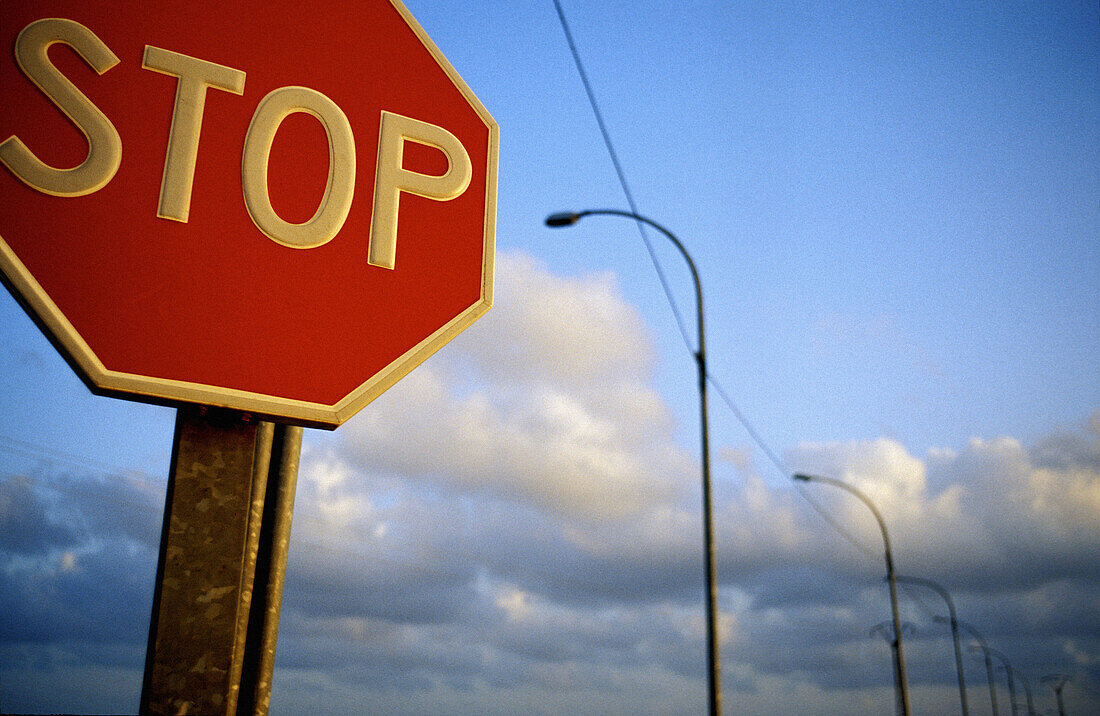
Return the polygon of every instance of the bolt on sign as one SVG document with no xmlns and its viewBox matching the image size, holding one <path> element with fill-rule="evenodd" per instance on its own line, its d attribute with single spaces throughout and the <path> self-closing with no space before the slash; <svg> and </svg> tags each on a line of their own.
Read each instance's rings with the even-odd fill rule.
<svg viewBox="0 0 1100 716">
<path fill-rule="evenodd" d="M 493 119 L 398 0 L 327 2 L 135 2 L 104 2 L 5 2 L 0 5 L 0 262 L 5 282 L 95 393 L 158 402 L 231 408 L 296 424 L 332 428 L 343 422 L 488 310 L 492 299 L 498 129 Z"/>
</svg>

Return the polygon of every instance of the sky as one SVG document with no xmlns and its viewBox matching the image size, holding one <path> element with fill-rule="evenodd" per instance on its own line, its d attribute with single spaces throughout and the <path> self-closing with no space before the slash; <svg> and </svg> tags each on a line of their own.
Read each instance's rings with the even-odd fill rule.
<svg viewBox="0 0 1100 716">
<path fill-rule="evenodd" d="M 1096 713 L 1100 698 L 1100 18 L 1096 2 L 755 3 L 561 0 L 639 211 L 674 231 L 695 258 L 703 285 L 710 373 L 764 442 L 756 442 L 726 403 L 712 391 L 711 415 L 723 694 L 727 713 L 883 714 L 894 708 L 889 646 L 871 630 L 891 615 L 879 534 L 869 510 L 846 494 L 818 483 L 797 490 L 788 477 L 797 470 L 845 480 L 873 498 L 889 527 L 898 572 L 943 584 L 965 621 L 1011 661 L 1022 709 L 1026 678 L 1039 714 L 1055 708 L 1044 674 L 1065 674 L 1066 713 Z M 305 431 L 272 699 L 272 714 L 423 713 L 699 713 L 705 702 L 698 404 L 691 278 L 674 248 L 652 233 L 655 254 L 688 327 L 686 345 L 637 229 L 625 218 L 591 217 L 566 230 L 545 228 L 542 218 L 553 211 L 627 207 L 552 2 L 407 0 L 408 7 L 501 126 L 495 305 L 487 315 L 335 432 Z M 92 395 L 6 292 L 0 313 L 0 710 L 26 712 L 135 713 L 139 696 L 175 410 Z M 900 593 L 913 713 L 957 713 L 958 693 L 944 603 L 933 591 L 910 585 Z M 991 713 L 983 661 L 964 656 L 971 714 Z M 995 674 L 1002 711 L 1010 699 L 1004 672 Z"/>
</svg>

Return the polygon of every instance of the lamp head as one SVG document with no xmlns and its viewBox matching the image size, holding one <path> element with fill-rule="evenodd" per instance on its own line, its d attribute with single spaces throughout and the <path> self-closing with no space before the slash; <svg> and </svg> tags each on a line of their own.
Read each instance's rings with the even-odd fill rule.
<svg viewBox="0 0 1100 716">
<path fill-rule="evenodd" d="M 797 481 L 810 482 L 813 476 L 799 473 L 793 474 L 793 479 Z"/>
<path fill-rule="evenodd" d="M 560 212 L 549 215 L 545 220 L 545 224 L 549 227 L 563 227 L 575 224 L 581 218 L 581 214 L 573 212 Z"/>
</svg>

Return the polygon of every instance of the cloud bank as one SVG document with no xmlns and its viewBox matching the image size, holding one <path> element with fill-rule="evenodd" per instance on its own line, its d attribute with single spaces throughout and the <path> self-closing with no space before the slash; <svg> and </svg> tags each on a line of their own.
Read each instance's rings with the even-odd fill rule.
<svg viewBox="0 0 1100 716">
<path fill-rule="evenodd" d="M 697 469 L 693 455 L 673 440 L 673 415 L 653 386 L 654 351 L 649 329 L 609 275 L 556 276 L 529 256 L 512 252 L 498 259 L 497 305 L 486 317 L 333 435 L 308 437 L 301 466 L 272 713 L 698 713 L 703 706 L 702 544 Z M 1094 701 L 1100 666 L 1100 420 L 1098 413 L 1088 424 L 1027 445 L 1008 437 L 974 438 L 961 447 L 914 455 L 895 440 L 799 444 L 786 450 L 785 461 L 796 469 L 844 479 L 870 495 L 887 519 L 899 571 L 940 582 L 953 594 L 961 616 L 1010 657 L 1043 704 L 1038 678 L 1051 670 L 1074 675 L 1066 699 L 1079 705 Z M 741 713 L 885 713 L 893 700 L 888 646 L 870 630 L 889 616 L 879 533 L 866 507 L 840 491 L 813 483 L 804 489 L 852 541 L 840 535 L 789 485 L 763 479 L 745 445 L 727 445 L 717 487 L 716 516 L 725 699 Z M 39 471 L 0 478 L 0 694 L 5 708 L 31 710 L 135 710 L 155 565 L 164 483 L 138 475 L 80 475 L 45 465 Z M 958 703 L 949 637 L 933 617 L 945 612 L 939 596 L 917 587 L 903 590 L 903 618 L 915 626 L 906 643 L 915 710 L 947 713 Z M 984 676 L 978 661 L 967 664 L 972 703 L 983 696 Z"/>
</svg>

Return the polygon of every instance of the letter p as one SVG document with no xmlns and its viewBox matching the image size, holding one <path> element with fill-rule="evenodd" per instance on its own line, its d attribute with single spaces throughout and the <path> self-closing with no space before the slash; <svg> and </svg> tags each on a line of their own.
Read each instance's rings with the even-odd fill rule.
<svg viewBox="0 0 1100 716">
<path fill-rule="evenodd" d="M 390 269 L 394 269 L 400 193 L 404 192 L 438 201 L 447 201 L 459 197 L 469 186 L 472 176 L 472 163 L 463 145 L 453 134 L 440 127 L 383 110 L 381 116 L 373 202 L 373 212 L 370 231 L 368 264 Z M 448 169 L 444 174 L 437 176 L 422 174 L 404 169 L 402 165 L 404 144 L 407 139 L 439 149 L 448 159 Z"/>
</svg>

